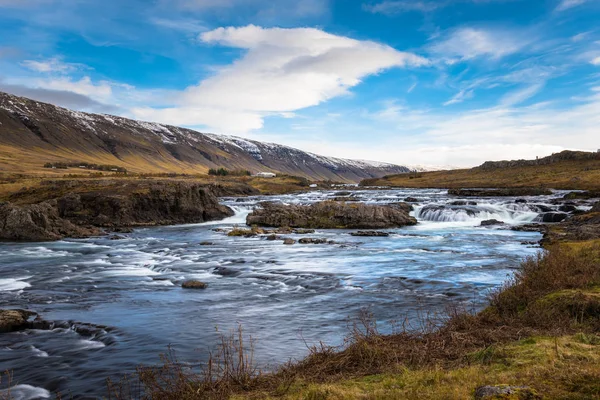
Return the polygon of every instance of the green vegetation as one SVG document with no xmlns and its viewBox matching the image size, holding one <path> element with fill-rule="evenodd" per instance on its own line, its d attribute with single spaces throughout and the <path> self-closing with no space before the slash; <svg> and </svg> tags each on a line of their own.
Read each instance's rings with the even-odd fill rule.
<svg viewBox="0 0 600 400">
<path fill-rule="evenodd" d="M 44 168 L 57 169 L 79 168 L 84 169 L 91 170 L 106 171 L 122 173 L 127 173 L 127 169 L 119 166 L 113 165 L 104 165 L 94 164 L 83 162 L 68 163 L 60 162 L 56 162 L 54 163 L 48 163 L 44 164 Z"/>
<path fill-rule="evenodd" d="M 216 169 L 212 168 L 208 170 L 208 175 L 215 176 L 251 176 L 251 175 L 250 171 L 246 170 L 233 170 L 231 171 L 224 168 L 220 168 Z"/>
</svg>

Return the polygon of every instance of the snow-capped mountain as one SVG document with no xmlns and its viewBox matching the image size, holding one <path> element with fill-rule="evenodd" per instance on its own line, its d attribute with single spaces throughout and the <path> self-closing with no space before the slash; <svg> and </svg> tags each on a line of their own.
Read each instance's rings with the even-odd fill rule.
<svg viewBox="0 0 600 400">
<path fill-rule="evenodd" d="M 386 163 L 360 160 L 349 160 L 318 155 L 282 145 L 267 143 L 230 136 L 202 133 L 189 129 L 107 115 L 79 112 L 0 92 L 0 170 L 15 171 L 26 171 L 49 162 L 86 162 L 122 166 L 133 172 L 161 172 L 194 173 L 204 172 L 209 168 L 245 169 L 255 173 L 270 171 L 306 177 L 315 180 L 331 180 L 353 182 L 366 178 L 409 172 L 409 168 Z"/>
</svg>

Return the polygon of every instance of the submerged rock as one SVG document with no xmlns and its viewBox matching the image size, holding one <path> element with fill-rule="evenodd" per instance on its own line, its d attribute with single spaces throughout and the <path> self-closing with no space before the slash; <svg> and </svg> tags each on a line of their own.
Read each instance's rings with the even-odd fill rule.
<svg viewBox="0 0 600 400">
<path fill-rule="evenodd" d="M 514 231 L 527 232 L 536 232 L 545 233 L 548 229 L 546 225 L 533 223 L 531 224 L 527 224 L 515 226 L 511 227 L 510 229 Z"/>
<path fill-rule="evenodd" d="M 194 280 L 189 280 L 182 283 L 182 288 L 187 289 L 205 289 L 209 286 L 205 283 L 200 281 Z"/>
<path fill-rule="evenodd" d="M 302 205 L 287 205 L 272 203 L 261 203 L 262 208 L 256 210 L 247 217 L 247 224 L 252 225 L 299 228 L 334 229 L 373 229 L 399 227 L 409 225 L 415 225 L 417 222 L 415 218 L 409 216 L 405 210 L 395 207 L 388 206 L 370 205 L 359 203 L 349 204 L 329 201 L 325 201 L 306 206 Z"/>
<path fill-rule="evenodd" d="M 299 240 L 300 245 L 301 244 L 327 244 L 328 242 L 328 240 L 324 238 L 303 238 Z"/>
<path fill-rule="evenodd" d="M 283 244 L 288 245 L 292 245 L 296 243 L 296 240 L 290 238 L 286 238 L 283 240 Z"/>
<path fill-rule="evenodd" d="M 354 232 L 350 233 L 350 235 L 358 237 L 387 237 L 391 235 L 387 232 L 375 231 L 356 231 L 358 232 Z"/>
</svg>

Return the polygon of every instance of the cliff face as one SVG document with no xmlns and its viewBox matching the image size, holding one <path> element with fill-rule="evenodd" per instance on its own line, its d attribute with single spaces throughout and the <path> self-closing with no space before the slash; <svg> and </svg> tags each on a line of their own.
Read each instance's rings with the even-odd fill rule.
<svg viewBox="0 0 600 400">
<path fill-rule="evenodd" d="M 193 130 L 172 126 L 133 120 L 115 116 L 91 114 L 74 111 L 0 92 L 0 170 L 15 172 L 25 172 L 42 167 L 44 163 L 89 163 L 118 166 L 132 172 L 154 172 L 205 173 L 209 168 L 244 169 L 253 172 L 270 171 L 300 176 L 315 180 L 331 180 L 357 182 L 361 179 L 384 176 L 390 174 L 408 172 L 407 168 L 391 164 L 324 157 L 285 146 L 243 139 L 236 137 L 201 133 Z"/>
<path fill-rule="evenodd" d="M 130 183 L 116 187 L 107 186 L 99 190 L 84 191 L 79 188 L 80 192 L 72 192 L 58 198 L 45 200 L 35 204 L 15 204 L 7 202 L 0 205 L 0 240 L 45 241 L 57 240 L 67 237 L 84 237 L 102 234 L 101 227 L 109 228 L 172 224 L 195 223 L 221 219 L 233 215 L 232 210 L 225 206 L 220 205 L 214 191 L 223 194 L 223 189 L 191 183 L 165 181 L 148 184 Z M 60 187 L 55 190 L 60 194 Z M 20 196 L 27 195 L 21 192 Z"/>
</svg>

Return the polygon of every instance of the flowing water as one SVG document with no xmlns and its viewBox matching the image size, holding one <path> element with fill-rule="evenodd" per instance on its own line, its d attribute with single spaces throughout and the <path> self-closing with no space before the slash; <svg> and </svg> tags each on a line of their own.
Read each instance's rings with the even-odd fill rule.
<svg viewBox="0 0 600 400">
<path fill-rule="evenodd" d="M 540 240 L 540 234 L 479 227 L 481 220 L 496 218 L 514 226 L 536 220 L 539 209 L 532 204 L 547 204 L 549 197 L 530 198 L 528 204 L 516 203 L 514 198 L 482 199 L 463 199 L 467 204 L 441 190 L 355 191 L 362 202 L 383 204 L 400 201 L 409 195 L 420 200 L 413 213 L 419 221 L 418 226 L 387 230 L 390 237 L 352 237 L 348 231 L 319 230 L 310 236 L 334 240 L 336 244 L 296 244 L 291 246 L 261 238 L 229 237 L 215 229 L 244 225 L 245 217 L 259 201 L 270 200 L 288 203 L 308 203 L 331 197 L 335 192 L 312 192 L 307 194 L 222 200 L 236 211 L 236 215 L 224 221 L 201 224 L 138 229 L 123 240 L 110 240 L 106 237 L 45 243 L 0 243 L 0 308 L 27 308 L 42 314 L 46 320 L 77 321 L 95 326 L 66 322 L 51 330 L 31 330 L 0 335 L 0 369 L 13 371 L 12 394 L 21 399 L 47 398 L 55 391 L 78 398 L 98 398 L 105 393 L 105 379 L 133 371 L 138 364 L 156 364 L 170 344 L 183 362 L 198 363 L 206 359 L 206 350 L 214 346 L 220 333 L 241 325 L 256 341 L 256 358 L 261 365 L 272 365 L 305 355 L 306 345 L 322 340 L 336 345 L 347 332 L 347 322 L 367 306 L 384 330 L 406 316 L 413 319 L 421 310 L 441 310 L 450 302 L 462 302 L 481 307 L 489 290 L 501 284 L 524 257 L 540 250 L 530 243 Z M 181 289 L 180 283 L 188 278 L 208 282 L 209 288 L 198 291 Z M 284 235 L 298 239 L 300 235 Z"/>
</svg>

